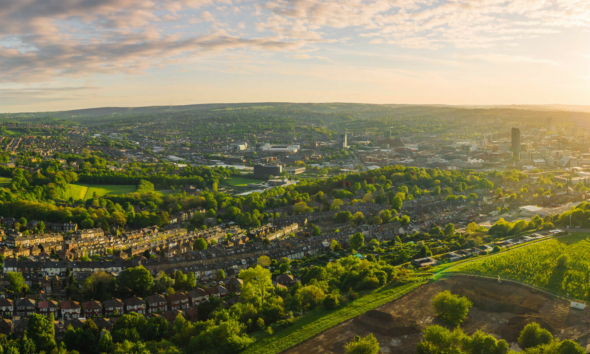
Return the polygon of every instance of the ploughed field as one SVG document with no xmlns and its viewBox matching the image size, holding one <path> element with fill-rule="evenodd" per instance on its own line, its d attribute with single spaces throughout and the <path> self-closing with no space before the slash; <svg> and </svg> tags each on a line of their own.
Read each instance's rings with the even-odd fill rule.
<svg viewBox="0 0 590 354">
<path fill-rule="evenodd" d="M 422 336 L 421 331 L 426 326 L 434 324 L 448 326 L 437 318 L 431 304 L 432 298 L 441 291 L 448 290 L 456 294 L 467 297 L 473 304 L 467 319 L 461 326 L 467 334 L 482 330 L 499 338 L 507 340 L 511 345 L 515 345 L 519 334 L 526 324 L 533 322 L 539 323 L 559 339 L 580 339 L 580 344 L 590 350 L 590 339 L 587 334 L 590 330 L 590 309 L 580 310 L 570 308 L 570 302 L 561 300 L 528 287 L 506 282 L 500 283 L 496 280 L 485 279 L 462 276 L 455 276 L 422 286 L 401 298 L 332 328 L 284 352 L 290 354 L 329 353 L 345 353 L 344 345 L 357 335 L 365 336 L 372 332 L 379 341 L 382 353 L 413 353 Z"/>
</svg>

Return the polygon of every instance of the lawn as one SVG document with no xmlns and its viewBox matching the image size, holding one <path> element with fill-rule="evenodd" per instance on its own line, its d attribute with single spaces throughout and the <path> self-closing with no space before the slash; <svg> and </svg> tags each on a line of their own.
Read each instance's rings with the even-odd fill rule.
<svg viewBox="0 0 590 354">
<path fill-rule="evenodd" d="M 322 332 L 350 319 L 394 300 L 412 291 L 424 283 L 423 280 L 393 287 L 389 286 L 374 291 L 354 301 L 348 302 L 342 307 L 334 311 L 329 311 L 321 309 L 315 310 L 308 313 L 297 320 L 294 325 L 282 330 L 277 330 L 274 334 L 269 335 L 264 332 L 256 332 L 253 337 L 258 340 L 243 352 L 247 354 L 276 354 L 305 341 Z"/>
<path fill-rule="evenodd" d="M 95 192 L 98 197 L 108 194 L 111 195 L 119 195 L 133 192 L 137 189 L 135 185 L 96 185 L 74 184 L 70 184 L 66 192 L 65 198 L 68 199 L 71 197 L 75 200 L 81 199 L 86 200 L 93 198 Z"/>
<path fill-rule="evenodd" d="M 224 183 L 230 185 L 230 186 L 239 187 L 246 186 L 251 183 L 258 183 L 265 182 L 262 180 L 254 179 L 243 177 L 232 177 L 227 179 L 226 180 L 225 178 Z"/>
<path fill-rule="evenodd" d="M 0 186 L 8 186 L 11 182 L 12 181 L 11 177 L 0 177 Z"/>
<path fill-rule="evenodd" d="M 562 295 L 581 300 L 590 300 L 590 294 L 590 249 L 590 235 L 586 233 L 574 233 L 569 236 L 548 240 L 510 251 L 453 267 L 449 272 L 456 272 L 487 276 L 498 277 L 520 281 Z"/>
</svg>

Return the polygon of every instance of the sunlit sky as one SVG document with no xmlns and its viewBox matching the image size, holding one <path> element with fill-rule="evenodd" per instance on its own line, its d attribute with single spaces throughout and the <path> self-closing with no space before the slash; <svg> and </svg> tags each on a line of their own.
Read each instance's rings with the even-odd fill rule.
<svg viewBox="0 0 590 354">
<path fill-rule="evenodd" d="M 351 0 L 0 0 L 0 112 L 42 111 L 111 106 L 137 106 L 235 102 L 340 102 L 479 105 L 498 104 L 567 104 L 590 105 L 590 0 L 467 0 L 463 1 L 401 0 L 367 1 Z"/>
</svg>

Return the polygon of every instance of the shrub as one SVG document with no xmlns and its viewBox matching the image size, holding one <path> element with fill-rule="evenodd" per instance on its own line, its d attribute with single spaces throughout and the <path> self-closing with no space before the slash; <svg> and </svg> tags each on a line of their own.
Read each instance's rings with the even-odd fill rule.
<svg viewBox="0 0 590 354">
<path fill-rule="evenodd" d="M 328 310 L 333 310 L 337 308 L 340 304 L 340 302 L 337 295 L 330 294 L 324 298 L 323 303 L 324 308 Z"/>
<path fill-rule="evenodd" d="M 548 330 L 544 329 L 537 323 L 533 322 L 525 326 L 518 339 L 518 343 L 521 348 L 524 349 L 532 348 L 541 345 L 550 343 L 553 339 L 552 334 Z"/>
<path fill-rule="evenodd" d="M 438 315 L 444 320 L 453 325 L 458 325 L 463 322 L 472 306 L 472 304 L 467 298 L 452 294 L 450 291 L 443 291 L 435 296 L 432 302 L 434 308 Z"/>
</svg>

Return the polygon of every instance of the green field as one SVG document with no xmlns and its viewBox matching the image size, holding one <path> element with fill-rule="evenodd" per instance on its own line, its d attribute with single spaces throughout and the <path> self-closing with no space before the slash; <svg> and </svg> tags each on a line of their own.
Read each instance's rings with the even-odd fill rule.
<svg viewBox="0 0 590 354">
<path fill-rule="evenodd" d="M 251 183 L 258 183 L 265 182 L 262 180 L 254 179 L 243 177 L 232 177 L 227 179 L 226 180 L 225 178 L 224 183 L 231 186 L 238 187 L 246 186 Z"/>
<path fill-rule="evenodd" d="M 7 186 L 11 183 L 12 179 L 9 177 L 0 177 L 0 186 L 2 187 Z"/>
<path fill-rule="evenodd" d="M 316 335 L 341 323 L 394 300 L 412 291 L 425 282 L 417 282 L 393 287 L 385 287 L 374 291 L 354 301 L 348 302 L 343 307 L 333 311 L 329 311 L 321 309 L 315 310 L 308 313 L 297 320 L 294 325 L 284 329 L 276 331 L 273 335 L 269 335 L 264 332 L 257 332 L 254 336 L 257 340 L 253 345 L 246 349 L 243 353 L 252 354 L 274 354 L 279 353 L 300 343 L 311 338 Z"/>
<path fill-rule="evenodd" d="M 137 189 L 135 185 L 96 185 L 74 184 L 70 184 L 66 190 L 65 199 L 69 199 L 71 196 L 75 201 L 80 199 L 85 200 L 91 199 L 95 192 L 99 197 L 107 194 L 112 195 L 119 195 L 133 192 Z"/>
<path fill-rule="evenodd" d="M 573 233 L 567 236 L 533 244 L 528 246 L 453 267 L 449 272 L 456 272 L 505 278 L 520 281 L 558 294 L 585 301 L 590 299 L 590 247 L 590 235 L 585 233 Z"/>
</svg>

